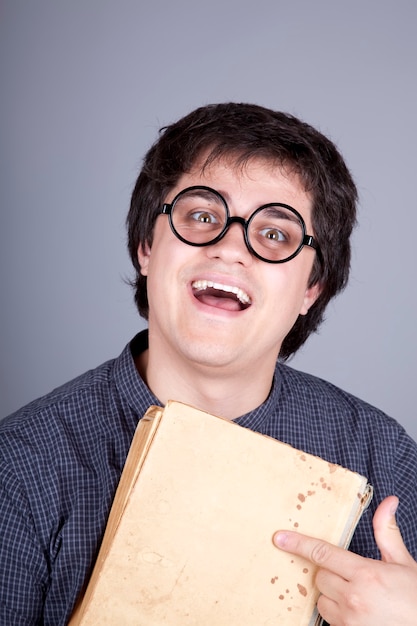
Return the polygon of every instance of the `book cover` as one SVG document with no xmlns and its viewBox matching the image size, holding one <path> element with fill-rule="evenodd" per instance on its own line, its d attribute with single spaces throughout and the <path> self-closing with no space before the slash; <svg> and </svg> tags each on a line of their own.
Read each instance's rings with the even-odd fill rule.
<svg viewBox="0 0 417 626">
<path fill-rule="evenodd" d="M 372 497 L 372 489 L 363 476 L 221 418 L 171 400 L 165 408 L 151 407 L 139 423 L 122 474 L 97 560 L 89 584 L 70 621 L 70 626 L 123 625 L 148 626 L 296 626 L 311 626 L 321 623 L 316 608 L 318 593 L 314 583 L 315 569 L 309 561 L 278 550 L 271 541 L 276 529 L 291 529 L 327 540 L 336 545 L 347 547 L 362 513 Z"/>
</svg>

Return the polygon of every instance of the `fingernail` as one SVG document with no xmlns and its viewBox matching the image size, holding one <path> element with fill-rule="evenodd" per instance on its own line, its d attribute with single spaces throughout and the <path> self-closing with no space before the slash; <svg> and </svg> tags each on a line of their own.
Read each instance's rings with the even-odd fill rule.
<svg viewBox="0 0 417 626">
<path fill-rule="evenodd" d="M 396 503 L 392 505 L 390 511 L 392 516 L 395 516 L 398 508 L 398 500 Z"/>
</svg>

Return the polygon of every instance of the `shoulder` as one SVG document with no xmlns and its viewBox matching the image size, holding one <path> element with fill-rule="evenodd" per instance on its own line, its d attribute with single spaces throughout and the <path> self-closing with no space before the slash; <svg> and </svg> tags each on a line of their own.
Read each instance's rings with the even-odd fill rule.
<svg viewBox="0 0 417 626">
<path fill-rule="evenodd" d="M 110 360 L 70 381 L 20 409 L 0 422 L 0 458 L 23 468 L 25 456 L 29 464 L 35 463 L 34 458 L 38 455 L 44 459 L 53 459 L 55 464 L 59 462 L 58 455 L 65 455 L 71 458 L 91 457 L 93 450 L 97 450 L 97 457 L 101 454 L 99 450 L 106 446 L 113 449 L 113 454 L 121 458 L 129 444 L 138 420 L 150 403 L 144 384 L 136 372 L 129 344 L 117 358 Z"/>
<path fill-rule="evenodd" d="M 22 432 L 26 430 L 42 429 L 43 422 L 47 422 L 48 429 L 58 423 L 51 417 L 58 416 L 77 419 L 81 406 L 87 403 L 92 399 L 107 393 L 114 361 L 109 361 L 92 370 L 88 371 L 37 399 L 29 403 L 4 419 L 0 423 L 0 430 L 4 438 L 15 432 Z"/>
<path fill-rule="evenodd" d="M 49 429 L 63 427 L 66 422 L 72 430 L 88 428 L 92 423 L 96 427 L 101 425 L 108 428 L 111 422 L 110 418 L 119 415 L 139 414 L 155 400 L 138 374 L 134 362 L 132 351 L 143 348 L 147 340 L 147 335 L 143 330 L 128 343 L 119 356 L 104 363 L 90 370 L 26 405 L 0 422 L 0 431 L 5 438 L 13 433 L 35 430 L 41 432 L 44 428 Z"/>
<path fill-rule="evenodd" d="M 329 424 L 349 424 L 349 428 L 355 425 L 366 430 L 382 429 L 388 433 L 403 433 L 404 429 L 399 425 L 397 421 L 376 407 L 331 383 L 325 380 L 307 373 L 301 372 L 292 368 L 287 365 L 279 364 L 276 369 L 282 385 L 281 398 L 284 403 L 298 406 L 300 410 L 307 414 L 310 420 L 315 420 Z"/>
<path fill-rule="evenodd" d="M 276 421 L 281 416 L 283 436 L 291 439 L 290 444 L 366 475 L 372 475 L 379 484 L 384 484 L 388 495 L 399 489 L 406 491 L 411 476 L 417 483 L 417 444 L 397 421 L 379 409 L 332 384 L 315 376 L 297 371 L 281 363 L 277 368 L 277 377 L 281 384 L 279 399 L 275 416 Z"/>
<path fill-rule="evenodd" d="M 59 491 L 66 492 L 79 489 L 82 482 L 88 480 L 93 467 L 103 466 L 103 462 L 96 463 L 100 456 L 104 457 L 100 452 L 108 439 L 106 422 L 109 412 L 108 406 L 111 401 L 111 381 L 114 362 L 110 361 L 93 370 L 89 371 L 25 406 L 0 422 L 0 485 L 7 481 L 10 490 L 12 483 L 9 476 L 14 476 L 15 490 L 9 494 L 19 499 L 25 491 L 32 500 L 30 493 L 37 493 L 35 502 L 31 502 L 32 511 L 45 498 L 57 503 Z"/>
</svg>

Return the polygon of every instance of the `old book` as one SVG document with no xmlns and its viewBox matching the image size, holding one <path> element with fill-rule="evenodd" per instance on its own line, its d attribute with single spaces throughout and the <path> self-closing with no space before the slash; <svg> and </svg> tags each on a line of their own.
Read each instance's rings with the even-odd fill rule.
<svg viewBox="0 0 417 626">
<path fill-rule="evenodd" d="M 278 550 L 271 541 L 276 529 L 294 529 L 346 547 L 373 492 L 365 477 L 220 418 L 176 402 L 169 402 L 165 408 L 151 407 L 138 425 L 116 494 L 99 554 L 88 587 L 70 622 L 70 626 L 122 625 L 147 626 L 257 626 L 312 625 L 321 622 L 315 607 L 318 596 L 314 583 L 315 568 L 308 562 Z"/>
</svg>

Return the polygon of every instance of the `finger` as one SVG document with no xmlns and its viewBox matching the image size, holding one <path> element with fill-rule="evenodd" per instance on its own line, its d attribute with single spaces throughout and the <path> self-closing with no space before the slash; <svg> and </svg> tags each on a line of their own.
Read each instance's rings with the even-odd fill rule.
<svg viewBox="0 0 417 626">
<path fill-rule="evenodd" d="M 380 503 L 374 515 L 373 521 L 374 533 L 376 542 L 381 553 L 382 560 L 386 562 L 407 565 L 414 563 L 414 560 L 408 551 L 404 543 L 399 529 L 397 525 L 395 515 L 399 501 L 396 496 L 389 496 Z"/>
<path fill-rule="evenodd" d="M 333 572 L 346 580 L 351 579 L 361 564 L 362 558 L 357 555 L 319 539 L 314 538 L 291 531 L 278 531 L 273 538 L 273 542 L 279 548 L 287 552 L 298 555 L 310 561 L 320 567 Z"/>
<path fill-rule="evenodd" d="M 340 624 L 340 609 L 338 603 L 322 594 L 318 600 L 317 604 L 317 608 L 320 615 L 328 624 Z"/>
</svg>

